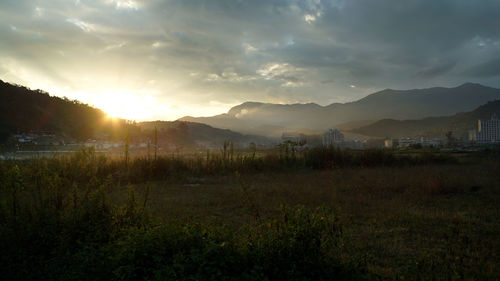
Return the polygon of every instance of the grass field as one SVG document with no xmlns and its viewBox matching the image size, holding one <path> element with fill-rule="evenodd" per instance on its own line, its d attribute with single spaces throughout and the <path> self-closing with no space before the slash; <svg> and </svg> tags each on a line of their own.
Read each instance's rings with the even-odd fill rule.
<svg viewBox="0 0 500 281">
<path fill-rule="evenodd" d="M 328 206 L 337 209 L 343 226 L 345 245 L 342 250 L 345 259 L 361 258 L 369 270 L 385 278 L 395 278 L 399 276 L 416 276 L 422 272 L 423 279 L 432 278 L 432 274 L 451 276 L 459 280 L 485 280 L 493 277 L 498 278 L 500 240 L 497 235 L 500 228 L 500 185 L 498 181 L 499 166 L 486 167 L 475 165 L 453 165 L 398 168 L 379 168 L 341 169 L 333 171 L 305 171 L 294 173 L 265 173 L 249 176 L 235 176 L 195 178 L 182 182 L 168 184 L 160 182 L 150 183 L 151 193 L 149 205 L 153 214 L 168 219 L 232 224 L 235 228 L 278 216 L 282 205 L 292 206 L 301 205 L 309 207 Z"/>
<path fill-rule="evenodd" d="M 316 152 L 313 156 L 286 155 L 252 158 L 210 155 L 201 159 L 173 159 L 113 161 L 86 152 L 71 158 L 24 161 L 6 161 L 1 164 L 2 182 L 2 203 L 0 211 L 2 258 L 1 270 L 10 278 L 76 280 L 342 280 L 500 280 L 500 180 L 500 160 L 495 152 L 483 152 L 457 157 L 424 155 L 421 160 L 402 159 L 377 152 L 354 156 L 344 153 L 327 151 L 331 157 L 324 159 L 325 153 Z"/>
</svg>

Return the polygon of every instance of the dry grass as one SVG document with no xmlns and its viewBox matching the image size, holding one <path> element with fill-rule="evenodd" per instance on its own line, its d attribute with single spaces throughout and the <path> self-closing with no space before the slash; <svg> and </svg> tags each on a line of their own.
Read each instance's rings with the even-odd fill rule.
<svg viewBox="0 0 500 281">
<path fill-rule="evenodd" d="M 384 278 L 398 278 L 406 275 L 430 277 L 428 271 L 443 272 L 443 276 L 454 276 L 456 280 L 464 279 L 481 280 L 481 276 L 500 278 L 498 251 L 500 247 L 500 239 L 497 234 L 500 229 L 500 186 L 497 166 L 476 165 L 423 166 L 399 168 L 374 168 L 340 169 L 332 171 L 306 171 L 294 173 L 262 173 L 254 175 L 214 176 L 206 178 L 195 178 L 171 183 L 157 182 L 150 184 L 151 192 L 149 206 L 153 213 L 167 220 L 221 222 L 236 226 L 252 223 L 264 217 L 271 218 L 280 212 L 280 205 L 331 206 L 340 209 L 346 237 L 343 256 L 347 259 L 363 259 L 370 271 Z"/>
<path fill-rule="evenodd" d="M 215 158 L 205 163 L 201 159 L 165 158 L 158 161 L 134 160 L 130 166 L 121 161 L 110 161 L 85 150 L 70 159 L 62 159 L 4 162 L 0 166 L 0 222 L 32 230 L 19 239 L 17 234 L 4 227 L 4 247 L 11 246 L 13 241 L 47 245 L 39 251 L 50 257 L 55 244 L 64 253 L 74 247 L 59 243 L 61 235 L 79 241 L 83 238 L 105 237 L 102 241 L 104 252 L 110 254 L 109 261 L 117 259 L 129 265 L 128 259 L 107 252 L 119 234 L 131 239 L 129 249 L 134 253 L 142 236 L 135 237 L 133 228 L 147 236 L 162 227 L 179 227 L 181 235 L 183 226 L 196 226 L 195 236 L 204 231 L 222 229 L 236 235 L 234 242 L 246 246 L 252 230 L 280 220 L 286 222 L 283 206 L 306 206 L 294 208 L 306 223 L 290 227 L 285 239 L 268 245 L 279 255 L 289 239 L 296 239 L 295 229 L 299 229 L 314 241 L 323 234 L 309 231 L 308 217 L 300 212 L 310 212 L 320 206 L 335 218 L 335 225 L 342 229 L 341 235 L 335 238 L 335 247 L 318 247 L 347 268 L 367 269 L 371 278 L 385 280 L 500 280 L 500 261 L 498 254 L 500 247 L 500 185 L 498 153 L 468 155 L 459 161 L 408 161 L 378 152 L 368 153 L 377 165 L 327 165 L 321 170 L 314 170 L 295 158 L 271 156 L 253 160 L 230 161 L 225 158 Z M 333 150 L 327 152 L 341 160 L 347 155 L 362 164 L 361 155 Z M 144 257 L 154 253 L 156 238 L 151 238 L 144 252 Z M 10 247 L 11 256 L 5 254 L 5 260 L 18 257 L 18 246 Z M 31 245 L 23 248 L 27 256 L 46 260 L 38 254 L 32 254 Z M 94 257 L 99 262 L 99 252 L 83 253 L 84 258 Z M 296 249 L 310 253 L 300 242 Z M 19 259 L 17 264 L 24 270 L 24 259 Z M 322 215 L 315 218 L 320 222 L 324 221 Z M 232 259 L 221 254 L 221 260 Z M 434 159 L 421 154 L 421 159 Z M 109 229 L 117 231 L 114 236 L 110 234 Z M 194 255 L 204 261 L 204 255 Z M 56 255 L 54 261 L 64 261 Z M 164 264 L 160 261 L 157 265 L 160 269 Z M 317 153 L 317 157 L 321 160 L 323 154 Z M 59 231 L 63 225 L 67 232 Z M 89 227 L 81 229 L 81 223 Z M 388 159 L 394 160 L 386 165 Z"/>
</svg>

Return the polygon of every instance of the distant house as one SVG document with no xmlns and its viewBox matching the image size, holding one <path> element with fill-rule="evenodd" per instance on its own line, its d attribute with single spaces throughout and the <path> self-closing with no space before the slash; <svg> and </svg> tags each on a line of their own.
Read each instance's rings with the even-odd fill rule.
<svg viewBox="0 0 500 281">
<path fill-rule="evenodd" d="M 438 147 L 442 145 L 442 141 L 438 139 L 429 139 L 422 137 L 418 138 L 400 138 L 398 142 L 399 143 L 399 147 L 403 148 L 407 148 L 411 146 L 418 145 L 422 147 Z"/>
<path fill-rule="evenodd" d="M 97 141 L 92 139 L 88 139 L 84 144 L 85 147 L 94 147 L 95 149 L 97 142 Z"/>
<path fill-rule="evenodd" d="M 443 142 L 441 140 L 437 139 L 431 139 L 421 138 L 420 143 L 423 147 L 438 147 L 443 145 Z"/>
<path fill-rule="evenodd" d="M 55 133 L 44 131 L 39 132 L 33 132 L 18 134 L 13 135 L 13 139 L 19 144 L 29 144 L 47 146 L 52 146 L 65 145 L 64 137 L 58 137 Z"/>
</svg>

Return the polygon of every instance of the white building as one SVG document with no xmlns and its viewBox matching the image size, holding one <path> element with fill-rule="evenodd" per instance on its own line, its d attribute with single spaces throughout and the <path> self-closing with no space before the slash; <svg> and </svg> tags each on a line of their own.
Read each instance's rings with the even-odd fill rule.
<svg viewBox="0 0 500 281">
<path fill-rule="evenodd" d="M 478 120 L 478 129 L 476 139 L 478 143 L 499 143 L 500 141 L 500 120 L 498 120 L 496 114 L 493 114 L 493 115 L 490 120 Z"/>
<path fill-rule="evenodd" d="M 339 130 L 335 129 L 329 129 L 328 131 L 324 133 L 323 138 L 323 145 L 327 146 L 332 145 L 338 145 L 343 143 L 344 141 L 344 136 Z"/>
</svg>

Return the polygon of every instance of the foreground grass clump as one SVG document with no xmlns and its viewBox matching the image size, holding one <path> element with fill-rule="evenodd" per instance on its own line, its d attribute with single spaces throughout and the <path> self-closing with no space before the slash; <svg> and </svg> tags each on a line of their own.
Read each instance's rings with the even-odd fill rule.
<svg viewBox="0 0 500 281">
<path fill-rule="evenodd" d="M 158 280 L 267 280 L 366 280 L 361 271 L 353 266 L 339 263 L 337 257 L 341 242 L 339 227 L 331 212 L 324 210 L 307 210 L 299 207 L 298 209 L 284 210 L 282 219 L 262 222 L 250 228 L 241 229 L 235 234 L 230 228 L 208 227 L 197 224 L 180 226 L 171 224 L 146 231 L 134 231 L 118 244 L 116 257 L 118 261 L 116 273 L 119 279 L 134 280 L 151 279 Z"/>
<path fill-rule="evenodd" d="M 339 262 L 336 257 L 340 241 L 340 233 L 332 214 L 323 210 L 312 211 L 301 208 L 283 212 L 283 219 L 263 222 L 255 227 L 245 229 L 236 234 L 227 227 L 196 224 L 174 224 L 170 223 L 152 224 L 143 219 L 139 220 L 122 210 L 107 210 L 101 206 L 93 206 L 93 211 L 85 211 L 75 217 L 53 214 L 36 218 L 21 216 L 2 221 L 3 229 L 0 234 L 2 251 L 1 264 L 2 277 L 8 280 L 332 280 L 366 280 L 359 269 Z"/>
</svg>

